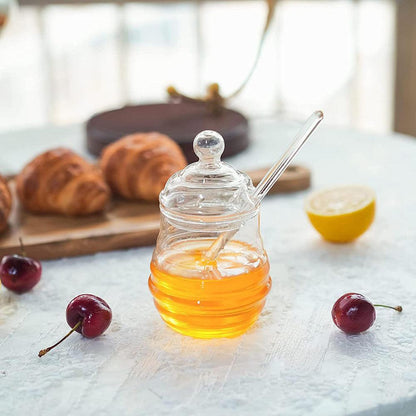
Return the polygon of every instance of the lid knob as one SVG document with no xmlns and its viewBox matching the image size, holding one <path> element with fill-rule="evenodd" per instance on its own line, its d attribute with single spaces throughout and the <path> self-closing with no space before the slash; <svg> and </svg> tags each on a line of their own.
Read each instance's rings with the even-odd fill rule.
<svg viewBox="0 0 416 416">
<path fill-rule="evenodd" d="M 224 150 L 224 140 L 222 136 L 217 132 L 210 130 L 205 130 L 198 134 L 195 138 L 193 144 L 193 148 L 196 155 L 197 155 L 201 162 L 219 162 L 222 154 Z"/>
</svg>

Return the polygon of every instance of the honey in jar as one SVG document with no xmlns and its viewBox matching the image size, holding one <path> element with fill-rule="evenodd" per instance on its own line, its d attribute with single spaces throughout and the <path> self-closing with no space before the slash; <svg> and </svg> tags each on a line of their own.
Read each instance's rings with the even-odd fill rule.
<svg viewBox="0 0 416 416">
<path fill-rule="evenodd" d="M 259 231 L 259 208 L 252 199 L 253 187 L 250 177 L 219 160 L 225 146 L 221 135 L 212 131 L 204 131 L 194 139 L 194 149 L 200 161 L 190 165 L 170 178 L 160 195 L 161 227 L 150 267 L 149 287 L 154 299 L 154 303 L 162 318 L 171 328 L 180 333 L 199 338 L 232 337 L 240 335 L 256 322 L 264 306 L 271 284 L 268 261 Z M 207 254 L 226 233 L 231 236 L 214 256 Z"/>
</svg>

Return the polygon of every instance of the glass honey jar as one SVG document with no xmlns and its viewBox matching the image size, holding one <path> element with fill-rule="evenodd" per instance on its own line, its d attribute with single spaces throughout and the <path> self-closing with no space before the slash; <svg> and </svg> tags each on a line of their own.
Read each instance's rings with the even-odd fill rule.
<svg viewBox="0 0 416 416">
<path fill-rule="evenodd" d="M 160 195 L 161 227 L 150 266 L 151 272 L 148 283 L 157 309 L 166 324 L 179 333 L 199 338 L 233 337 L 242 334 L 256 321 L 262 310 L 271 285 L 269 273 L 269 264 L 260 233 L 259 204 L 255 203 L 252 197 L 254 189 L 251 179 L 245 174 L 235 169 L 220 159 L 224 149 L 224 140 L 217 132 L 207 130 L 202 132 L 194 139 L 193 148 L 200 161 L 191 164 L 171 177 Z M 206 253 L 212 253 L 212 248 L 225 235 L 231 236 L 214 257 Z"/>
</svg>

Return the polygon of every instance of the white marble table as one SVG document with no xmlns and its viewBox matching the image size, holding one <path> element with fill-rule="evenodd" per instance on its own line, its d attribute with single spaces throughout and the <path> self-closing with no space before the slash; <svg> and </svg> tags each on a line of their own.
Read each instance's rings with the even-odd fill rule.
<svg viewBox="0 0 416 416">
<path fill-rule="evenodd" d="M 416 191 L 416 140 L 399 135 L 376 136 L 322 126 L 298 158 L 313 170 L 314 188 L 347 183 L 367 184 L 376 190 L 378 206 L 375 224 L 361 239 L 350 245 L 333 245 L 323 242 L 309 224 L 303 210 L 303 202 L 307 192 L 267 197 L 262 207 L 262 234 L 270 257 L 273 286 L 265 309 L 258 323 L 246 334 L 236 339 L 198 340 L 178 335 L 164 325 L 154 307 L 147 286 L 151 247 L 45 262 L 42 281 L 32 292 L 19 296 L 0 288 L 0 415 L 105 415 L 282 415 L 286 416 L 367 415 L 414 415 L 416 411 Z M 49 345 L 66 332 L 65 309 L 69 300 L 81 293 L 93 293 L 106 299 L 113 309 L 113 323 L 104 336 L 89 341 L 76 334 L 41 360 L 37 356 L 38 350 Z M 59 142 L 81 151 L 83 147 L 82 126 L 0 134 L 0 172 L 12 173 L 37 152 Z M 378 303 L 403 304 L 403 314 L 380 309 L 375 325 L 366 333 L 356 336 L 346 336 L 333 325 L 330 314 L 333 302 L 342 294 L 351 291 L 361 292 Z M 271 163 L 285 146 L 297 128 L 297 124 L 258 120 L 253 125 L 254 141 L 249 151 L 229 161 L 239 168 L 250 168 Z"/>
</svg>

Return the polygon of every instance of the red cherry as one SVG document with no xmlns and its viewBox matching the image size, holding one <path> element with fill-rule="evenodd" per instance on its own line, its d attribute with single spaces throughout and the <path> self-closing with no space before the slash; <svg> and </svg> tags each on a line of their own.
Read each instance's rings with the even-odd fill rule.
<svg viewBox="0 0 416 416">
<path fill-rule="evenodd" d="M 347 334 L 356 334 L 367 330 L 372 326 L 376 318 L 375 306 L 384 307 L 394 309 L 400 312 L 402 311 L 402 306 L 393 307 L 385 305 L 374 305 L 366 298 L 362 295 L 357 293 L 347 293 L 340 297 L 335 303 L 332 310 L 332 317 L 335 325 Z"/>
<path fill-rule="evenodd" d="M 39 282 L 41 278 L 42 268 L 40 262 L 34 259 L 25 256 L 23 244 L 21 239 L 19 239 L 21 246 L 22 255 L 12 255 L 4 256 L 0 265 L 0 279 L 2 284 L 8 289 L 19 294 L 29 291 Z"/>
<path fill-rule="evenodd" d="M 88 294 L 83 294 L 74 298 L 68 305 L 66 311 L 66 317 L 68 325 L 72 328 L 79 322 L 82 321 L 82 325 L 75 330 L 80 333 L 85 337 L 93 338 L 98 336 L 105 332 L 111 323 L 112 315 L 111 309 L 107 303 L 102 299 L 96 296 Z"/>
<path fill-rule="evenodd" d="M 84 337 L 93 338 L 103 334 L 110 324 L 112 319 L 112 311 L 108 304 L 101 298 L 90 294 L 83 294 L 77 296 L 69 302 L 66 311 L 66 318 L 67 322 L 72 329 L 68 334 L 55 344 L 47 348 L 40 351 L 38 355 L 40 357 L 44 355 L 59 344 L 75 331 L 81 333 Z"/>
</svg>

